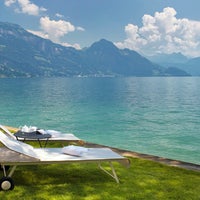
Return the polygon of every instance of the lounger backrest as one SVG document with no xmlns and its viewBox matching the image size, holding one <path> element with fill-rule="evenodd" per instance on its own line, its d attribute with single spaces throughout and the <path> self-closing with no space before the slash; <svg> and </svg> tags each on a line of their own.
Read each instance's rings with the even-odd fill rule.
<svg viewBox="0 0 200 200">
<path fill-rule="evenodd" d="M 0 130 L 0 142 L 4 145 L 11 150 L 31 157 L 38 158 L 38 157 L 34 152 L 34 148 L 30 145 L 19 141 L 15 139 L 11 139 L 13 138 L 7 136 L 3 133 Z"/>
<path fill-rule="evenodd" d="M 0 124 L 0 129 L 2 129 L 5 133 L 5 134 L 14 139 L 16 139 L 16 138 L 5 126 L 1 125 Z"/>
</svg>

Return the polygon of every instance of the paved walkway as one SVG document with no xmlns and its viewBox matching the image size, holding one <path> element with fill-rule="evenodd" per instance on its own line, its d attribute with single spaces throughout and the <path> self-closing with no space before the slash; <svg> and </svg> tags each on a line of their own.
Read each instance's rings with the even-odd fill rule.
<svg viewBox="0 0 200 200">
<path fill-rule="evenodd" d="M 150 160 L 161 163 L 171 166 L 183 168 L 196 171 L 200 171 L 200 165 L 196 164 L 189 163 L 176 160 L 169 159 L 161 157 L 145 154 L 143 154 L 126 150 L 124 150 L 116 148 L 109 147 L 109 148 L 113 149 L 112 150 L 117 152 L 124 156 L 132 157 L 137 158 L 141 158 L 145 159 Z M 88 147 L 108 147 L 108 146 L 101 145 L 97 144 L 91 143 L 86 142 L 85 145 Z"/>
</svg>

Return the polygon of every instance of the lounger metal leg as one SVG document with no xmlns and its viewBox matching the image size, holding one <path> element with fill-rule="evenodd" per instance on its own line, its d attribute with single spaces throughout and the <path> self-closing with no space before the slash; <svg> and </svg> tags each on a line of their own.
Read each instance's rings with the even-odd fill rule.
<svg viewBox="0 0 200 200">
<path fill-rule="evenodd" d="M 14 188 L 14 182 L 12 178 L 11 177 L 13 174 L 17 166 L 13 166 L 11 169 L 9 174 L 8 175 L 7 177 L 6 169 L 5 165 L 2 165 L 3 172 L 4 176 L 0 179 L 0 190 L 6 191 L 9 190 L 13 190 Z"/>
<path fill-rule="evenodd" d="M 116 173 L 113 165 L 112 162 L 109 162 L 112 172 L 113 173 L 111 173 L 103 168 L 101 165 L 101 163 L 100 161 L 98 165 L 99 167 L 99 168 L 109 175 L 113 178 L 114 178 L 117 183 L 119 183 L 119 180 Z"/>
<path fill-rule="evenodd" d="M 6 172 L 5 165 L 2 165 L 3 173 L 6 178 Z"/>
<path fill-rule="evenodd" d="M 7 175 L 5 167 L 5 165 L 2 165 L 2 166 L 4 177 L 8 177 L 12 177 L 13 174 L 17 166 L 12 166 L 12 167 L 8 175 L 8 176 Z"/>
<path fill-rule="evenodd" d="M 40 140 L 39 138 L 38 140 L 39 144 L 41 148 L 44 147 L 45 148 L 47 144 L 49 138 L 47 138 L 44 142 L 43 140 L 44 144 L 42 147 L 42 144 Z"/>
<path fill-rule="evenodd" d="M 42 145 L 39 139 L 38 140 L 40 147 L 41 149 L 42 147 Z"/>
<path fill-rule="evenodd" d="M 45 141 L 44 148 L 45 148 L 49 139 L 48 137 Z"/>
<path fill-rule="evenodd" d="M 8 177 L 12 177 L 13 174 L 17 166 L 16 165 L 12 167 L 9 173 Z"/>
</svg>

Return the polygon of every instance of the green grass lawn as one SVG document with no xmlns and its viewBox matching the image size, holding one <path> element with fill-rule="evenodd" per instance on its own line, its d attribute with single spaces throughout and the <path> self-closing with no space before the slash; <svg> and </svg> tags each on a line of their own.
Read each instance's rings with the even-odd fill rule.
<svg viewBox="0 0 200 200">
<path fill-rule="evenodd" d="M 137 200 L 141 199 L 154 200 L 200 200 L 200 173 L 198 172 L 172 167 L 151 161 L 135 158 L 130 158 L 131 164 L 130 168 L 126 168 L 117 163 L 114 164 L 115 168 L 121 182 L 118 184 L 109 176 L 102 171 L 98 169 L 97 164 L 93 163 L 83 163 L 54 165 L 26 166 L 19 166 L 16 170 L 13 176 L 15 187 L 13 191 L 0 191 L 0 199 L 5 200 L 9 200 L 13 199 L 20 200 L 87 200 Z"/>
</svg>

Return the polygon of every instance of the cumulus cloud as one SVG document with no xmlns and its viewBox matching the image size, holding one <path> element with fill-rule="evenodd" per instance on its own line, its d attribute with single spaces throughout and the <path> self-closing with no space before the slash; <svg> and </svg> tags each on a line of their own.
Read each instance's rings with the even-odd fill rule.
<svg viewBox="0 0 200 200">
<path fill-rule="evenodd" d="M 185 18 L 179 19 L 176 16 L 176 9 L 169 7 L 164 8 L 162 12 L 155 12 L 154 16 L 148 15 L 144 15 L 142 19 L 142 25 L 143 26 L 139 27 L 133 24 L 129 24 L 125 26 L 125 31 L 127 38 L 122 42 L 117 42 L 116 45 L 120 48 L 128 48 L 137 51 L 146 55 L 152 55 L 158 53 L 166 53 L 181 52 L 186 55 L 194 57 L 200 55 L 200 21 L 193 21 Z"/>
<path fill-rule="evenodd" d="M 81 49 L 79 44 L 71 44 L 64 42 L 62 42 L 62 38 L 68 34 L 69 32 L 80 31 L 85 31 L 85 29 L 81 27 L 75 27 L 74 25 L 67 21 L 60 18 L 64 18 L 63 14 L 57 13 L 56 12 L 55 17 L 59 18 L 61 20 L 52 20 L 47 16 L 41 17 L 39 22 L 40 26 L 40 30 L 39 31 L 31 30 L 27 30 L 31 33 L 43 38 L 51 40 L 53 42 L 60 44 L 64 46 L 69 46 L 73 47 L 77 49 Z M 13 8 L 14 6 L 16 12 L 37 16 L 41 14 L 41 12 L 47 11 L 47 9 L 42 7 L 40 7 L 35 4 L 30 1 L 32 0 L 4 0 L 4 2 L 5 6 L 9 7 L 13 5 Z"/>
<path fill-rule="evenodd" d="M 62 43 L 60 44 L 66 47 L 72 47 L 79 50 L 81 49 L 80 45 L 76 43 L 74 44 L 64 43 Z"/>
<path fill-rule="evenodd" d="M 59 43 L 60 42 L 60 38 L 69 33 L 75 31 L 75 27 L 69 22 L 64 20 L 60 20 L 56 21 L 57 20 L 52 20 L 48 17 L 41 17 L 40 20 L 40 26 L 42 30 L 43 33 L 48 36 L 48 39 L 50 39 L 55 42 Z"/>
<path fill-rule="evenodd" d="M 59 18 L 63 18 L 65 16 L 61 15 L 63 14 L 57 13 L 54 15 Z"/>
<path fill-rule="evenodd" d="M 64 42 L 62 42 L 62 38 L 70 32 L 73 32 L 80 29 L 80 27 L 77 27 L 77 28 L 69 22 L 64 20 L 52 20 L 48 17 L 47 16 L 45 17 L 41 17 L 40 20 L 40 25 L 41 31 L 37 31 L 29 30 L 28 31 L 38 36 L 43 38 L 48 39 L 56 43 L 69 47 L 73 47 L 77 49 L 80 49 L 80 45 L 78 44 L 71 44 Z M 83 29 L 82 27 L 81 31 Z"/>
<path fill-rule="evenodd" d="M 15 0 L 5 0 L 4 4 L 8 7 L 15 3 L 17 1 Z"/>
<path fill-rule="evenodd" d="M 36 16 L 39 15 L 40 12 L 46 11 L 46 9 L 42 7 L 37 6 L 37 5 L 33 3 L 32 4 L 30 0 L 5 0 L 4 3 L 7 7 L 12 6 L 10 5 L 16 4 L 17 6 L 18 7 L 14 10 L 17 12 L 26 13 L 24 14 L 32 15 Z"/>
<path fill-rule="evenodd" d="M 76 30 L 80 31 L 84 31 L 86 30 L 82 27 L 78 27 L 80 26 L 76 27 Z"/>
<path fill-rule="evenodd" d="M 43 33 L 45 32 L 40 31 L 36 31 L 28 29 L 27 31 L 33 34 L 43 38 L 45 39 L 49 39 L 49 38 L 48 34 Z"/>
</svg>

